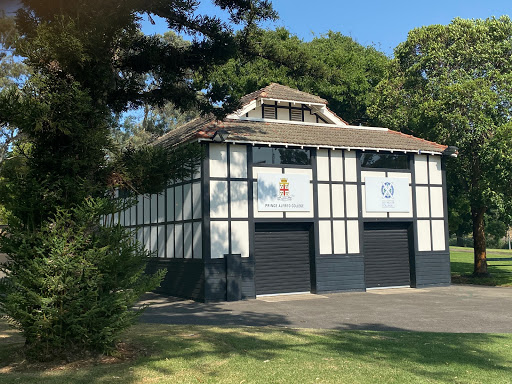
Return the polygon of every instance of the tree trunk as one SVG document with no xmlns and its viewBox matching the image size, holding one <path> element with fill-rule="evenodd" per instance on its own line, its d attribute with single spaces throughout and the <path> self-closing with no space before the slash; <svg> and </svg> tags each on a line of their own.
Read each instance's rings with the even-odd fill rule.
<svg viewBox="0 0 512 384">
<path fill-rule="evenodd" d="M 484 216 L 486 209 L 481 207 L 479 208 L 472 208 L 473 233 L 474 247 L 474 270 L 473 275 L 479 277 L 484 277 L 489 276 L 487 269 L 486 252 L 486 242 L 484 228 Z"/>
<path fill-rule="evenodd" d="M 462 234 L 456 234 L 456 245 L 460 247 L 464 247 L 465 246 L 464 237 Z"/>
</svg>

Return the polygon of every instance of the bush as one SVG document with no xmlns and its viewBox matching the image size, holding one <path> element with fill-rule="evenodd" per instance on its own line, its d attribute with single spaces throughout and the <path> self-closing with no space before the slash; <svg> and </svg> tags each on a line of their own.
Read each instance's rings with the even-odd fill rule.
<svg viewBox="0 0 512 384">
<path fill-rule="evenodd" d="M 52 220 L 45 222 L 40 230 L 27 231 L 18 223 L 9 223 L 8 235 L 1 238 L 2 251 L 8 254 L 10 261 L 0 267 L 7 275 L 0 285 L 0 310 L 6 314 L 11 323 L 20 329 L 25 338 L 28 356 L 39 360 L 55 358 L 90 350 L 107 353 L 113 349 L 119 333 L 133 323 L 140 311 L 131 309 L 140 295 L 157 287 L 163 277 L 163 272 L 159 271 L 154 275 L 146 275 L 144 271 L 149 254 L 135 239 L 131 231 L 118 225 L 104 226 L 98 224 L 105 213 L 121 209 L 118 203 L 103 199 L 89 199 L 77 208 L 69 210 L 58 210 Z"/>
</svg>

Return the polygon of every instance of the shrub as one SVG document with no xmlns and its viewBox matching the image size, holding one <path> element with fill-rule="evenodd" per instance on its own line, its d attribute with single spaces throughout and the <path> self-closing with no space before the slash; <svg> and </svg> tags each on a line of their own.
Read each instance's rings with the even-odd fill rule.
<svg viewBox="0 0 512 384">
<path fill-rule="evenodd" d="M 0 285 L 0 310 L 5 313 L 12 324 L 20 329 L 26 340 L 27 356 L 41 360 L 55 358 L 90 350 L 107 353 L 113 349 L 119 333 L 133 323 L 140 311 L 132 309 L 140 295 L 157 287 L 163 277 L 162 270 L 151 276 L 144 273 L 149 254 L 135 239 L 131 231 L 118 225 L 98 225 L 107 212 L 119 211 L 122 207 L 117 203 L 105 198 L 87 200 L 77 208 L 68 210 L 59 209 L 52 219 L 44 223 L 40 230 L 26 231 L 18 222 L 9 223 L 8 235 L 1 238 L 2 251 L 8 254 L 10 261 L 0 267 L 7 275 Z"/>
</svg>

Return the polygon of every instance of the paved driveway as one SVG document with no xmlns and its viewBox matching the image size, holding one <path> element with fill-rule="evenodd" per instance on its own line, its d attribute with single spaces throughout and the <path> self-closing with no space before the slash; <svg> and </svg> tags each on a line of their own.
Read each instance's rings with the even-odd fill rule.
<svg viewBox="0 0 512 384">
<path fill-rule="evenodd" d="M 441 287 L 421 289 L 403 288 L 371 291 L 358 293 L 340 293 L 320 295 L 294 295 L 263 297 L 253 300 L 204 304 L 186 300 L 182 300 L 151 294 L 145 297 L 144 303 L 152 303 L 140 319 L 144 322 L 175 324 L 225 325 L 258 326 L 279 326 L 303 328 L 347 329 L 366 330 L 401 330 L 439 332 L 486 333 L 512 333 L 512 288 L 500 288 L 454 285 L 449 287 Z"/>
</svg>

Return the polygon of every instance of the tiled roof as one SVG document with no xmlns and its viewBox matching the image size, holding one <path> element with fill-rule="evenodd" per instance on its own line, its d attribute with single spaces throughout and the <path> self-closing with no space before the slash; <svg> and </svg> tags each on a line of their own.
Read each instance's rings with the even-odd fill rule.
<svg viewBox="0 0 512 384">
<path fill-rule="evenodd" d="M 327 101 L 318 96 L 313 95 L 285 86 L 275 83 L 271 83 L 271 84 L 257 91 L 251 93 L 241 98 L 241 105 L 245 105 L 254 100 L 260 97 L 281 100 L 291 100 L 299 102 L 310 103 L 316 103 L 327 104 Z"/>
<path fill-rule="evenodd" d="M 433 152 L 439 153 L 445 150 L 447 146 L 439 144 L 387 129 L 378 129 L 355 127 L 344 127 L 324 125 L 315 125 L 237 120 L 216 121 L 212 119 L 201 118 L 193 121 L 163 136 L 155 142 L 167 147 L 171 147 L 193 139 L 211 139 L 218 129 L 222 129 L 228 132 L 227 141 L 255 143 L 269 143 L 294 145 L 310 147 L 362 148 L 373 149 Z"/>
</svg>

